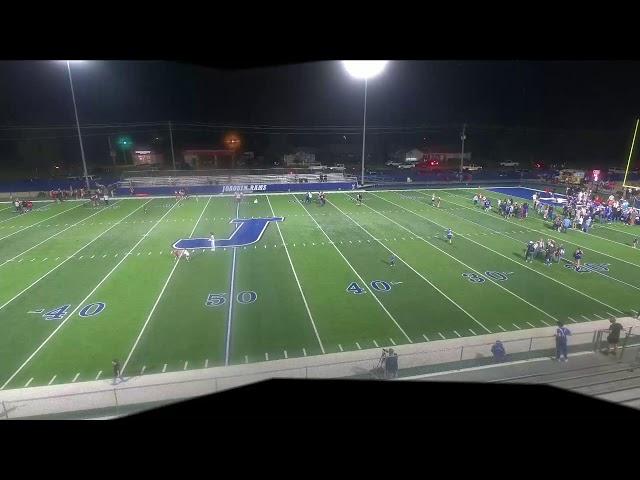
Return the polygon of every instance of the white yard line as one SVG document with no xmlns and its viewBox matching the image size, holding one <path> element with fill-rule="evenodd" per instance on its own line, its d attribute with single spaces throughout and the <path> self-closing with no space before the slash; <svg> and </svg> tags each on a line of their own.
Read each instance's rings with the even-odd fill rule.
<svg viewBox="0 0 640 480">
<path fill-rule="evenodd" d="M 233 247 L 232 264 L 231 272 L 230 289 L 230 297 L 227 324 L 225 343 L 225 366 L 229 366 L 230 346 L 230 339 L 231 335 L 232 319 L 234 299 L 235 274 L 236 266 L 236 260 L 237 248 Z M 240 204 L 238 202 L 236 212 L 236 218 L 239 218 L 239 208 Z M 268 355 L 267 358 L 268 361 Z"/>
<path fill-rule="evenodd" d="M 169 283 L 180 261 L 178 258 L 174 264 L 165 282 L 142 327 L 121 369 L 121 373 L 124 371 L 147 326 Z M 210 197 L 197 220 L 189 236 L 191 238 L 211 199 Z M 126 255 L 122 258 L 125 258 L 129 255 Z"/>
<path fill-rule="evenodd" d="M 10 237 L 35 226 L 46 221 L 75 209 L 81 206 L 81 204 L 74 207 L 70 208 L 51 216 L 44 219 L 38 222 L 31 224 L 12 233 L 3 237 L 0 237 L 0 241 Z"/>
<path fill-rule="evenodd" d="M 93 214 L 88 216 L 84 218 L 64 229 L 48 237 L 44 240 L 31 247 L 17 255 L 6 261 L 0 264 L 0 268 L 1 267 L 28 252 L 48 241 L 53 238 L 81 223 L 94 216 L 105 211 L 105 209 L 101 209 Z"/>
<path fill-rule="evenodd" d="M 372 297 L 379 305 L 402 333 L 409 342 L 414 343 L 404 330 L 399 324 L 395 318 L 387 309 L 382 303 L 376 295 L 372 292 Z M 335 244 L 333 244 L 335 249 L 362 283 L 364 285 L 368 285 L 361 276 L 343 254 Z M 299 200 L 295 195 L 294 197 L 297 202 L 305 211 L 328 240 L 331 241 L 331 239 L 325 231 L 306 208 Z"/>
<path fill-rule="evenodd" d="M 423 241 L 473 272 L 479 275 L 506 292 L 557 322 L 555 317 L 537 306 L 533 304 L 489 277 L 484 275 L 479 271 L 473 268 L 444 250 L 407 228 L 397 222 L 389 217 L 379 212 L 368 205 L 365 205 L 370 209 L 376 212 L 383 217 L 404 229 L 419 239 L 423 240 Z M 405 210 L 415 215 L 425 219 L 434 224 L 444 229 L 444 226 L 395 203 L 385 199 L 376 195 L 376 197 L 388 202 Z M 490 332 L 486 327 L 476 320 L 477 323 Z"/>
<path fill-rule="evenodd" d="M 604 228 L 615 232 L 624 234 L 637 238 L 639 234 L 636 234 L 626 231 L 615 228 L 610 227 L 605 224 L 602 224 L 592 223 L 592 229 L 597 229 Z M 634 248 L 630 245 L 622 244 L 632 248 Z M 604 237 L 600 237 L 598 238 L 602 238 Z"/>
<path fill-rule="evenodd" d="M 56 334 L 98 289 L 111 275 L 128 257 L 126 254 L 101 280 L 91 291 L 78 305 L 53 331 L 20 366 L 5 382 L 0 388 L 2 391 L 18 374 Z M 142 243 L 161 221 L 172 211 L 176 204 L 174 204 L 162 215 L 129 251 L 130 254 L 141 243 Z"/>
<path fill-rule="evenodd" d="M 591 268 L 587 267 L 591 273 L 595 273 L 601 275 L 605 277 L 632 288 L 640 291 L 640 287 L 631 284 L 612 276 L 606 274 L 598 270 Z M 561 258 L 567 263 L 565 264 L 573 264 L 573 262 L 565 258 Z"/>
<path fill-rule="evenodd" d="M 74 257 L 70 256 L 59 264 L 44 274 L 9 300 L 0 306 L 0 311 L 6 306 L 17 298 L 25 292 L 37 284 L 46 277 L 68 261 Z M 141 208 L 152 200 L 148 200 L 145 204 L 142 205 L 114 224 L 106 230 L 101 233 L 78 250 L 76 253 L 78 253 L 86 248 L 105 234 L 124 220 L 135 213 Z"/>
<path fill-rule="evenodd" d="M 622 314 L 624 312 L 601 301 L 553 277 L 547 275 L 527 265 L 517 261 L 487 246 L 473 240 L 468 235 L 462 234 L 458 234 L 463 238 L 502 257 L 520 266 L 536 273 L 577 293 L 601 304 Z M 494 230 L 486 226 L 461 217 L 457 217 L 463 220 L 476 224 L 493 232 L 504 236 L 520 243 L 520 241 L 502 233 Z M 429 219 L 402 206 L 398 205 L 399 207 L 412 213 L 415 215 L 430 221 Z M 388 202 L 397 205 L 393 202 L 379 197 Z M 406 199 L 410 197 L 402 197 Z"/>
<path fill-rule="evenodd" d="M 415 269 L 395 252 L 388 247 L 350 216 L 344 212 L 333 202 L 327 202 L 348 218 L 356 225 L 362 229 L 366 233 L 388 251 L 396 258 L 402 262 L 416 274 L 450 302 L 488 332 L 491 333 L 489 329 L 461 306 L 447 295 L 423 275 Z M 395 223 L 413 235 L 415 234 L 401 225 L 395 222 L 378 211 L 363 203 L 367 207 L 387 219 Z M 418 237 L 431 245 L 433 245 L 420 237 Z"/>
<path fill-rule="evenodd" d="M 12 220 L 20 218 L 24 218 L 23 215 L 17 214 L 16 215 L 16 216 L 5 219 L 1 221 L 0 222 L 0 223 L 4 223 Z M 47 206 L 48 205 L 43 205 L 41 206 L 33 209 L 33 213 L 34 212 Z M 72 210 L 72 208 L 68 208 L 70 209 L 64 210 L 65 211 L 58 213 L 64 213 L 70 210 Z M 53 218 L 53 216 L 49 217 L 48 217 L 44 220 L 47 220 L 51 218 Z M 12 229 L 15 226 L 11 226 Z M 75 208 L 77 207 L 72 207 Z"/>
<path fill-rule="evenodd" d="M 275 223 L 283 245 L 287 256 L 289 261 L 290 266 L 295 279 L 304 304 L 310 321 L 312 325 L 315 334 L 323 355 L 325 351 L 314 320 L 312 315 L 305 295 L 299 280 L 297 273 L 295 269 L 290 255 L 278 222 L 273 222 Z M 276 216 L 268 195 L 266 197 L 273 216 Z"/>
<path fill-rule="evenodd" d="M 55 380 L 57 376 L 58 375 L 53 375 L 53 377 L 51 379 L 48 383 L 48 385 L 51 385 Z"/>
<path fill-rule="evenodd" d="M 96 380 L 98 380 L 100 377 L 103 371 L 101 369 L 96 376 L 95 379 Z"/>
</svg>

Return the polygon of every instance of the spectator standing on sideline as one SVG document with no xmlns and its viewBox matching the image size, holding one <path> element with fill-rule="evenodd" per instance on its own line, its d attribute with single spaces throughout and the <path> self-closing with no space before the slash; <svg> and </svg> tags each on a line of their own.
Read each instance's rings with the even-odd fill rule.
<svg viewBox="0 0 640 480">
<path fill-rule="evenodd" d="M 622 329 L 623 328 L 621 324 L 617 322 L 616 318 L 611 318 L 610 320 L 611 324 L 609 328 L 609 333 L 607 337 L 607 341 L 608 345 L 607 349 L 604 353 L 610 353 L 617 354 L 617 346 L 619 342 L 620 338 L 620 334 Z"/>
<path fill-rule="evenodd" d="M 117 359 L 113 359 L 115 360 L 112 360 L 113 372 L 114 379 L 113 383 L 116 384 L 118 379 L 122 380 L 120 365 Z"/>
<path fill-rule="evenodd" d="M 568 361 L 567 351 L 568 343 L 567 338 L 571 333 L 568 328 L 564 326 L 562 322 L 557 322 L 558 327 L 557 327 L 555 335 L 556 343 L 556 360 L 561 361 Z M 562 359 L 564 356 L 564 360 Z"/>
<path fill-rule="evenodd" d="M 390 347 L 388 355 L 385 362 L 385 373 L 386 378 L 397 378 L 398 368 L 398 356 L 396 352 Z"/>
<path fill-rule="evenodd" d="M 496 340 L 495 344 L 491 347 L 491 351 L 496 362 L 501 362 L 505 360 L 506 358 L 506 352 L 505 348 L 503 344 L 500 340 Z"/>
</svg>

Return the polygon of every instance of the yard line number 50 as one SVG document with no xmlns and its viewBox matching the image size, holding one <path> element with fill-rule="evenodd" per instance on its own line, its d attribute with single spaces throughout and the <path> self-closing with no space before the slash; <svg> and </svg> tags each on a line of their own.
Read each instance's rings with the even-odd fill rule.
<svg viewBox="0 0 640 480">
<path fill-rule="evenodd" d="M 205 306 L 210 307 L 216 307 L 224 305 L 227 301 L 227 297 L 228 293 L 212 293 L 208 294 L 205 302 Z M 258 297 L 256 292 L 252 291 L 242 291 L 237 294 L 235 298 L 236 302 L 242 304 L 250 304 L 255 302 Z"/>
</svg>

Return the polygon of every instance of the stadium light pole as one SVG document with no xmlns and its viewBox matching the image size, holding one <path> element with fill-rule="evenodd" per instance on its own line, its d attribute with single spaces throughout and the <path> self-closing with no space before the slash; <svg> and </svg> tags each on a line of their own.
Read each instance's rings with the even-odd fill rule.
<svg viewBox="0 0 640 480">
<path fill-rule="evenodd" d="M 463 172 L 464 166 L 463 168 L 464 154 L 464 143 L 466 139 L 466 123 L 465 125 L 464 123 L 462 132 L 460 137 L 461 141 L 461 149 L 460 170 L 460 182 L 462 182 L 463 176 Z"/>
<path fill-rule="evenodd" d="M 71 61 L 67 60 L 66 62 L 73 104 L 77 129 L 82 161 L 85 180 L 87 190 L 90 191 L 90 186 L 87 169 L 85 155 L 81 133 L 76 102 L 72 79 L 71 67 L 70 66 Z"/>
<path fill-rule="evenodd" d="M 365 158 L 366 123 L 367 92 L 368 82 L 369 79 L 375 77 L 383 71 L 388 61 L 380 60 L 376 61 L 364 60 L 358 61 L 342 61 L 343 65 L 349 74 L 356 79 L 364 79 L 364 103 L 363 126 L 362 162 L 361 169 L 361 185 L 364 186 Z"/>
</svg>

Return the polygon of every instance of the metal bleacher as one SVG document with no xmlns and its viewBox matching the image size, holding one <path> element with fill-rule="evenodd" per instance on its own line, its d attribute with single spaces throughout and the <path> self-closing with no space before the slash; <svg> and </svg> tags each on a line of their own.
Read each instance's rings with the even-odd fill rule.
<svg viewBox="0 0 640 480">
<path fill-rule="evenodd" d="M 320 175 L 316 173 L 308 173 L 304 174 L 237 174 L 197 175 L 187 176 L 183 175 L 177 176 L 173 175 L 157 176 L 131 176 L 123 178 L 118 184 L 122 187 L 171 187 L 178 186 L 182 187 L 199 186 L 224 185 L 277 184 L 314 183 L 320 182 Z M 354 181 L 356 177 L 345 175 L 341 173 L 328 173 L 323 175 L 323 183 Z"/>
</svg>

